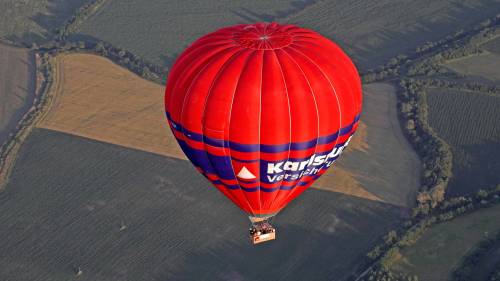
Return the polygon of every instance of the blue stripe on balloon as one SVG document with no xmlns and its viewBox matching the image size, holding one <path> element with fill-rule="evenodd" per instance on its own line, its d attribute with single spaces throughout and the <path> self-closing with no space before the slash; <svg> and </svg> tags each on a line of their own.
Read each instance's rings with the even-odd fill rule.
<svg viewBox="0 0 500 281">
<path fill-rule="evenodd" d="M 214 174 L 225 180 L 237 180 L 232 169 L 230 160 L 235 158 L 234 157 L 214 155 L 204 150 L 201 150 L 190 147 L 184 140 L 178 140 L 182 150 L 194 165 L 207 173 Z M 261 166 L 265 166 L 269 163 L 274 163 L 286 161 L 301 162 L 309 159 L 313 155 L 302 158 L 285 158 L 285 159 L 269 161 L 257 159 L 256 161 L 261 162 Z M 286 171 L 290 175 L 299 174 L 303 171 Z M 328 155 L 331 151 L 326 151 L 314 155 L 318 156 Z M 342 147 L 345 143 L 336 144 L 335 148 Z M 329 161 L 335 161 L 338 157 L 338 155 L 329 159 Z M 259 180 L 253 180 L 251 181 L 244 181 L 248 183 L 254 183 Z M 262 174 L 261 179 L 263 182 L 270 183 L 262 179 Z M 285 181 L 292 181 L 294 180 L 282 179 Z M 263 168 L 261 167 L 261 172 L 265 172 Z M 320 168 L 323 166 L 316 166 L 316 168 Z M 284 172 L 276 175 L 285 174 Z"/>
<path fill-rule="evenodd" d="M 226 184 L 219 180 L 211 180 L 205 175 L 206 178 L 214 184 L 222 185 L 226 188 L 232 190 L 236 190 L 240 189 L 246 192 L 254 192 L 259 190 L 265 192 L 273 192 L 279 190 L 285 190 L 289 191 L 292 190 L 297 187 L 302 186 L 309 184 L 312 180 L 302 182 L 298 182 L 296 185 L 292 186 L 282 186 L 271 188 L 270 188 L 259 186 L 251 188 L 244 187 L 239 185 L 232 185 Z M 315 176 L 314 175 L 313 180 L 317 179 L 320 176 Z"/>
<path fill-rule="evenodd" d="M 237 151 L 244 152 L 258 152 L 259 150 L 259 145 L 257 144 L 242 144 L 234 142 L 229 142 L 229 145 L 225 147 L 228 147 Z"/>
<path fill-rule="evenodd" d="M 185 141 L 177 139 L 184 152 L 194 165 L 202 170 L 207 178 L 207 174 L 215 174 L 220 178 L 226 180 L 237 180 L 235 176 L 230 163 L 231 159 L 243 162 L 261 162 L 267 165 L 267 161 L 259 159 L 244 160 L 234 157 L 214 155 L 204 150 L 199 150 L 189 146 Z M 339 130 L 338 134 L 334 134 L 316 139 L 308 142 L 294 143 L 283 145 L 260 145 L 260 148 L 265 148 L 266 151 L 279 152 L 283 149 L 287 149 L 289 144 L 291 148 L 298 149 L 296 148 L 307 149 L 312 144 L 327 144 L 336 140 L 340 134 L 340 137 L 349 133 L 354 125 L 359 119 L 359 114 L 350 125 Z M 235 143 L 207 137 L 184 129 L 179 125 L 170 120 L 173 128 L 180 131 L 189 138 L 196 141 L 202 141 L 208 144 L 219 147 L 229 147 L 232 149 L 240 151 L 245 150 L 258 150 L 259 145 L 252 145 Z M 294 186 L 284 186 L 269 188 L 260 186 L 249 188 L 238 185 L 232 185 L 226 184 L 219 180 L 211 182 L 216 184 L 220 184 L 231 190 L 235 190 L 240 189 L 247 192 L 254 192 L 260 190 L 264 192 L 273 192 L 277 190 L 291 190 L 298 186 L 303 186 L 318 178 L 320 175 L 313 175 L 311 180 L 304 182 L 300 181 Z M 275 163 L 289 160 L 294 162 L 305 161 L 311 156 L 302 158 L 294 158 L 271 161 Z M 324 164 L 320 166 L 315 167 L 321 171 L 328 168 Z M 329 154 L 330 150 L 316 155 L 319 156 Z M 247 183 L 255 183 L 260 180 L 256 179 Z M 291 182 L 296 180 L 283 179 L 283 181 Z M 288 174 L 295 174 L 301 172 L 290 172 L 289 170 Z M 339 147 L 345 144 L 343 143 L 335 145 Z M 328 160 L 333 161 L 338 157 L 335 157 Z"/>
<path fill-rule="evenodd" d="M 237 161 L 241 162 L 248 163 L 260 162 L 262 160 L 258 159 L 252 159 L 248 160 L 246 159 L 242 159 L 232 156 L 231 159 Z"/>
<path fill-rule="evenodd" d="M 325 136 L 319 137 L 319 138 L 304 142 L 295 142 L 284 144 L 271 145 L 265 144 L 243 144 L 235 142 L 213 138 L 208 137 L 188 130 L 172 120 L 169 113 L 167 111 L 166 115 L 172 126 L 176 130 L 182 133 L 191 140 L 202 142 L 215 147 L 223 147 L 230 148 L 236 151 L 243 152 L 257 152 L 276 153 L 291 150 L 302 150 L 311 148 L 319 144 L 327 144 L 333 142 L 339 137 L 349 133 L 358 120 L 359 122 L 360 114 L 356 115 L 352 123 L 345 127 L 341 128 L 338 132 Z"/>
<path fill-rule="evenodd" d="M 317 174 L 313 175 L 311 180 L 305 181 L 300 181 L 302 179 L 290 180 L 283 179 L 283 181 L 291 182 L 292 181 L 299 181 L 296 185 L 292 186 L 280 186 L 271 188 L 260 186 L 255 187 L 251 188 L 246 187 L 235 184 L 227 184 L 219 180 L 211 180 L 206 172 L 201 172 L 205 177 L 214 184 L 222 185 L 226 188 L 232 190 L 236 190 L 240 189 L 247 192 L 254 192 L 259 190 L 265 192 L 273 192 L 279 190 L 292 190 L 296 187 L 306 185 L 319 178 L 321 176 Z M 317 168 L 319 168 L 318 174 L 321 170 L 325 170 L 329 167 L 323 166 Z M 197 167 L 200 168 L 202 167 Z"/>
<path fill-rule="evenodd" d="M 258 191 L 261 187 L 259 186 L 251 188 L 245 187 L 238 185 L 232 185 L 226 184 L 219 180 L 213 180 L 213 181 L 209 179 L 212 183 L 221 185 L 225 185 L 223 186 L 228 189 L 235 190 L 241 189 L 247 192 L 253 192 Z"/>
<path fill-rule="evenodd" d="M 268 192 L 273 192 L 278 190 L 281 189 L 281 186 L 277 186 L 279 187 L 269 188 L 265 187 L 261 187 L 261 191 Z"/>
</svg>

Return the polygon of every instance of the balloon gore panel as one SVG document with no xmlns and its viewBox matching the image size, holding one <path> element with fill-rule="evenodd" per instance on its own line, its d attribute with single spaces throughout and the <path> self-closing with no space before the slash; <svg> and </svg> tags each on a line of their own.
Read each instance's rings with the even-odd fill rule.
<svg viewBox="0 0 500 281">
<path fill-rule="evenodd" d="M 274 215 L 305 190 L 333 164 L 343 151 L 357 127 L 361 111 L 362 98 L 360 78 L 354 65 L 345 53 L 334 43 L 313 31 L 292 25 L 282 25 L 275 23 L 259 23 L 227 27 L 206 35 L 197 40 L 180 55 L 169 74 L 165 96 L 166 116 L 172 131 L 183 151 L 200 173 L 239 207 L 252 216 Z"/>
</svg>

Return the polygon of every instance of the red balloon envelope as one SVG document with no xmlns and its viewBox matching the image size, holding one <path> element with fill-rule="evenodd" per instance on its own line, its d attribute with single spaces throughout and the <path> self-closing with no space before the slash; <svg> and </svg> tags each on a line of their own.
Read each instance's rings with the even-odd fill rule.
<svg viewBox="0 0 500 281">
<path fill-rule="evenodd" d="M 274 215 L 305 190 L 334 163 L 357 128 L 362 103 L 361 84 L 356 68 L 346 54 L 334 43 L 314 31 L 291 25 L 258 23 L 249 25 L 239 25 L 223 28 L 198 39 L 180 55 L 169 74 L 165 96 L 166 114 L 172 130 L 182 149 L 197 169 L 234 203 L 252 217 L 269 217 Z"/>
</svg>

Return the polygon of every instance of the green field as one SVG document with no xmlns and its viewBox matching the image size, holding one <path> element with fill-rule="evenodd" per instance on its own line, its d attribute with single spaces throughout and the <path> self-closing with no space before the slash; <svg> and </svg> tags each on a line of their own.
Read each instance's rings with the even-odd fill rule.
<svg viewBox="0 0 500 281">
<path fill-rule="evenodd" d="M 378 238 L 401 221 L 404 210 L 393 206 L 331 192 L 309 189 L 275 219 L 278 240 L 254 248 L 247 239 L 248 219 L 205 180 L 187 161 L 169 158 L 42 129 L 35 129 L 22 148 L 10 181 L 0 198 L 0 280 L 73 280 L 76 268 L 80 267 L 83 273 L 78 280 L 342 280 L 359 265 L 359 260 L 373 245 Z"/>
<path fill-rule="evenodd" d="M 500 133 L 500 97 L 481 93 L 441 89 L 428 89 L 427 94 L 427 101 L 429 109 L 429 124 L 451 147 L 453 155 L 453 177 L 447 192 L 453 196 L 472 194 L 483 188 L 494 186 L 500 182 Z"/>
<path fill-rule="evenodd" d="M 22 42 L 28 43 L 35 42 L 39 43 L 51 38 L 54 35 L 55 29 L 61 27 L 67 19 L 69 19 L 76 10 L 90 0 L 2 0 L 0 3 L 0 34 L 0 38 L 4 38 L 17 43 Z"/>
<path fill-rule="evenodd" d="M 500 241 L 490 247 L 489 250 L 482 254 L 479 259 L 476 267 L 472 271 L 471 276 L 473 276 L 479 280 L 484 280 L 491 281 L 487 278 L 493 274 L 495 270 L 500 270 Z"/>
<path fill-rule="evenodd" d="M 500 55 L 500 37 L 498 37 L 494 39 L 489 41 L 483 45 L 482 44 L 482 48 L 486 49 L 486 50 Z"/>
<path fill-rule="evenodd" d="M 35 72 L 35 54 L 26 49 L 16 48 L 0 44 L 0 147 L 8 137 L 9 134 L 14 132 L 17 124 L 33 103 L 33 99 L 35 95 L 35 85 L 36 81 Z"/>
<path fill-rule="evenodd" d="M 175 1 L 149 0 L 146 5 L 142 0 L 110 0 L 96 15 L 86 21 L 78 32 L 83 35 L 97 38 L 127 49 L 140 56 L 156 63 L 170 65 L 175 57 L 191 42 L 200 36 L 225 25 L 263 21 L 276 21 L 284 23 L 293 23 L 316 30 L 339 43 L 353 57 L 362 70 L 384 63 L 390 58 L 402 53 L 415 51 L 416 47 L 428 41 L 438 40 L 461 29 L 468 29 L 471 25 L 496 14 L 500 8 L 500 2 L 493 0 L 469 0 L 454 2 L 442 0 L 400 1 L 395 2 L 390 0 L 376 1 L 289 1 L 269 1 L 265 0 L 253 1 L 233 1 L 227 0 L 214 2 L 197 0 Z"/>
<path fill-rule="evenodd" d="M 447 62 L 445 65 L 451 69 L 466 76 L 470 79 L 470 78 L 481 79 L 486 79 L 492 82 L 500 82 L 500 68 L 498 67 L 500 64 L 500 54 L 490 52 L 486 52 L 479 55 L 470 56 Z"/>
<path fill-rule="evenodd" d="M 459 217 L 447 222 L 437 224 L 426 231 L 416 244 L 402 249 L 400 259 L 391 269 L 413 275 L 417 275 L 419 280 L 432 281 L 442 281 L 448 279 L 456 266 L 460 265 L 463 256 L 474 249 L 475 245 L 482 240 L 494 235 L 500 228 L 499 218 L 500 216 L 500 205 L 479 210 L 467 215 Z"/>
</svg>

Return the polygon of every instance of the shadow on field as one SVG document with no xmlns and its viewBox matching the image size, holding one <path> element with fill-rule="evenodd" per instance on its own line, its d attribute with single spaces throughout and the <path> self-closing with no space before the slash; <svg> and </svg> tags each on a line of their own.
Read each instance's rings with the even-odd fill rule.
<svg viewBox="0 0 500 281">
<path fill-rule="evenodd" d="M 204 252 L 199 252 L 187 255 L 184 266 L 179 270 L 174 271 L 175 280 L 225 280 L 229 281 L 250 280 L 342 280 L 348 277 L 349 271 L 354 269 L 363 256 L 355 249 L 350 253 L 349 245 L 344 244 L 344 240 L 335 235 L 315 230 L 306 226 L 297 226 L 289 225 L 279 225 L 277 240 L 260 245 L 253 246 L 247 241 L 237 243 L 230 241 L 209 249 Z M 350 241 L 351 245 L 356 242 Z"/>
<path fill-rule="evenodd" d="M 0 280 L 66 280 L 74 276 L 76 267 L 82 270 L 79 280 L 272 280 L 283 278 L 290 280 L 342 280 L 358 266 L 360 260 L 376 241 L 406 215 L 406 209 L 331 192 L 310 189 L 286 208 L 275 220 L 279 240 L 255 247 L 251 246 L 247 236 L 249 223 L 244 214 L 218 192 L 186 161 L 169 158 L 42 129 L 35 129 L 23 146 L 9 183 L 0 196 Z"/>
</svg>

